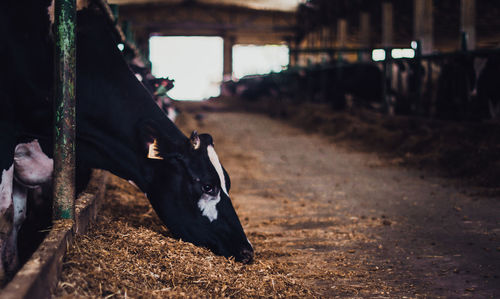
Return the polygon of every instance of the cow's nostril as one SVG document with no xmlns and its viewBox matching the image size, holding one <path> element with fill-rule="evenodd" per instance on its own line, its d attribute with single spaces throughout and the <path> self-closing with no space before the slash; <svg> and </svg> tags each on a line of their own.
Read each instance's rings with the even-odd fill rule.
<svg viewBox="0 0 500 299">
<path fill-rule="evenodd" d="M 251 250 L 245 249 L 241 251 L 241 262 L 245 264 L 250 264 L 253 260 L 254 252 Z"/>
</svg>

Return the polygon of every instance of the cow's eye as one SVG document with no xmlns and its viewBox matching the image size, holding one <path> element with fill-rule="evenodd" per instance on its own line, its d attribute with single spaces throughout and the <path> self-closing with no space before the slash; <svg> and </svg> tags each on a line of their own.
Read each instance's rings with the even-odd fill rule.
<svg viewBox="0 0 500 299">
<path fill-rule="evenodd" d="M 208 184 L 206 184 L 202 186 L 202 190 L 204 194 L 205 193 L 211 195 L 215 195 L 216 191 L 216 186 Z"/>
</svg>

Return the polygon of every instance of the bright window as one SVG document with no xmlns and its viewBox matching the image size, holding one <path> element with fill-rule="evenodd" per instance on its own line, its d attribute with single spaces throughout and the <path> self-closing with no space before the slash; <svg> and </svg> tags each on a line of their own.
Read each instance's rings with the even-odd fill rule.
<svg viewBox="0 0 500 299">
<path fill-rule="evenodd" d="M 168 95 L 177 100 L 202 100 L 211 97 L 220 95 L 220 82 L 222 81 L 223 65 L 223 39 L 219 37 L 189 37 L 181 36 L 175 37 L 155 36 L 150 38 L 150 60 L 152 64 L 152 74 L 156 77 L 169 77 L 175 79 L 174 88 L 169 91 Z"/>
</svg>

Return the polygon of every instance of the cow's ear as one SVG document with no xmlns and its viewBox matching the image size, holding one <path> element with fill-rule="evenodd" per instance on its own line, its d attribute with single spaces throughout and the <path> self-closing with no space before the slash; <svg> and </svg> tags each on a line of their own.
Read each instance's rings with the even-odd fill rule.
<svg viewBox="0 0 500 299">
<path fill-rule="evenodd" d="M 145 121 L 139 125 L 139 139 L 140 141 L 141 151 L 147 159 L 164 160 L 161 153 L 164 151 L 162 143 L 162 139 L 160 133 L 158 125 L 153 121 Z"/>
</svg>

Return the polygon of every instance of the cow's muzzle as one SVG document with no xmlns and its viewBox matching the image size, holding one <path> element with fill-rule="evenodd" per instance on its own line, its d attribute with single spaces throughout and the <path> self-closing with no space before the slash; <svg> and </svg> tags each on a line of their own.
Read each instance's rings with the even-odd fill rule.
<svg viewBox="0 0 500 299">
<path fill-rule="evenodd" d="M 249 264 L 253 262 L 253 258 L 254 254 L 253 250 L 245 249 L 243 249 L 240 254 L 240 256 L 239 260 L 244 264 Z"/>
</svg>

